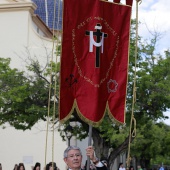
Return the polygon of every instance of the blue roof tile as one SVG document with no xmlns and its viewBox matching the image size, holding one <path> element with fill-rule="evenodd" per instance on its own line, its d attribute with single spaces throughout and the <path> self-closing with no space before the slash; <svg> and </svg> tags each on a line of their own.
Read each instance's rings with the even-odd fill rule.
<svg viewBox="0 0 170 170">
<path fill-rule="evenodd" d="M 46 22 L 46 13 L 45 0 L 31 0 L 37 5 L 37 9 L 35 10 L 35 14 L 37 14 L 46 24 L 50 29 L 54 29 L 52 28 L 54 27 L 55 30 L 61 30 L 62 28 L 62 0 L 47 0 L 48 17 L 48 25 Z M 54 18 L 54 12 L 55 10 L 55 21 L 54 25 L 53 27 Z M 54 3 L 56 3 L 56 8 L 54 9 Z M 58 15 L 59 13 L 59 17 Z"/>
</svg>

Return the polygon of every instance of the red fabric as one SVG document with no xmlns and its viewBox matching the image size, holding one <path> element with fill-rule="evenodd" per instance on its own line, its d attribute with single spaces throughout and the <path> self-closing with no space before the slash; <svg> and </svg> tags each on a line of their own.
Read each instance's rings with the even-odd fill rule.
<svg viewBox="0 0 170 170">
<path fill-rule="evenodd" d="M 133 2 L 133 0 L 126 0 L 126 5 L 128 5 L 132 6 Z"/>
<path fill-rule="evenodd" d="M 120 0 L 114 0 L 115 3 L 120 3 Z"/>
<path fill-rule="evenodd" d="M 131 7 L 112 3 L 110 2 L 95 0 L 64 0 L 63 23 L 63 31 L 62 48 L 61 65 L 60 88 L 59 119 L 62 121 L 66 120 L 74 107 L 77 109 L 84 121 L 93 124 L 101 121 L 107 108 L 108 110 L 115 119 L 121 123 L 125 123 L 125 107 L 127 78 L 128 60 L 129 31 L 130 25 Z M 104 41 L 103 47 L 103 53 L 101 53 L 101 45 L 99 51 L 100 55 L 98 64 L 96 64 L 97 49 L 96 45 L 93 45 L 93 51 L 89 52 L 90 38 L 90 31 L 96 32 L 97 30 L 105 33 L 103 37 Z M 95 34 L 93 37 L 95 42 L 97 41 Z M 101 42 L 101 34 L 98 41 Z M 98 24 L 100 25 L 96 28 L 94 27 Z M 75 100 L 78 105 L 75 105 Z"/>
</svg>

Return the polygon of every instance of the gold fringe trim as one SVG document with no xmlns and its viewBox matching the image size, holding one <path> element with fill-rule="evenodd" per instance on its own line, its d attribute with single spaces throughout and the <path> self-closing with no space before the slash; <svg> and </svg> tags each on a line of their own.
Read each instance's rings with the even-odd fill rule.
<svg viewBox="0 0 170 170">
<path fill-rule="evenodd" d="M 101 123 L 107 111 L 108 111 L 108 114 L 111 120 L 112 121 L 116 124 L 119 125 L 123 125 L 125 122 L 126 121 L 122 122 L 118 121 L 112 114 L 109 108 L 108 101 L 107 101 L 104 113 L 101 119 L 97 122 L 92 121 L 88 119 L 81 113 L 77 104 L 77 103 L 76 99 L 75 99 L 72 107 L 69 113 L 65 118 L 60 120 L 60 123 L 65 123 L 71 116 L 75 108 L 77 112 L 77 113 L 81 120 L 85 122 L 89 125 L 94 126 L 99 126 Z M 125 111 L 124 113 L 124 121 L 125 119 Z"/>
</svg>

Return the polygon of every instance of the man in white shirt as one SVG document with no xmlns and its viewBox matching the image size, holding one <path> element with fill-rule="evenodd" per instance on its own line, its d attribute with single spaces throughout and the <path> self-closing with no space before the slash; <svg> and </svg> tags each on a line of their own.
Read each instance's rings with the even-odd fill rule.
<svg viewBox="0 0 170 170">
<path fill-rule="evenodd" d="M 123 163 L 120 163 L 119 166 L 119 170 L 125 170 Z"/>
</svg>

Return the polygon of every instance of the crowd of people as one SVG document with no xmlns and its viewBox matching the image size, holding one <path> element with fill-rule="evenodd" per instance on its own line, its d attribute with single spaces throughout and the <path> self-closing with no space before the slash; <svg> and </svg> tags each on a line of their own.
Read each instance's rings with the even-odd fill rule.
<svg viewBox="0 0 170 170">
<path fill-rule="evenodd" d="M 57 168 L 55 161 L 54 163 L 51 162 L 47 164 L 46 167 L 43 168 L 43 170 L 59 170 L 58 166 Z M 20 164 L 15 164 L 13 170 L 26 170 L 24 164 L 25 163 L 18 163 Z M 38 162 L 37 161 L 33 167 L 31 167 L 31 170 L 41 170 L 41 164 Z M 0 164 L 0 170 L 2 170 L 2 164 Z"/>
<path fill-rule="evenodd" d="M 149 170 L 170 170 L 170 169 L 167 169 L 167 167 L 164 168 L 163 166 L 159 165 L 158 166 L 150 169 Z M 123 164 L 124 163 L 120 163 L 118 167 L 118 170 L 126 170 L 127 170 L 127 169 L 125 169 L 125 168 Z M 148 170 L 145 168 L 142 168 L 139 164 L 136 169 L 136 170 Z M 135 170 L 135 168 L 132 166 L 129 167 L 128 170 L 134 170 Z"/>
<path fill-rule="evenodd" d="M 70 170 L 85 170 L 86 168 L 86 164 L 83 168 L 82 165 L 82 152 L 79 147 L 75 146 L 70 146 L 66 148 L 63 155 L 63 159 L 67 166 L 67 169 Z M 109 163 L 105 160 L 99 160 L 95 155 L 94 149 L 92 146 L 88 146 L 86 150 L 86 155 L 90 158 L 88 163 L 93 163 L 91 164 L 90 165 L 89 170 L 108 170 L 107 166 L 108 164 Z M 59 170 L 55 162 L 50 162 L 42 169 L 45 170 Z M 25 167 L 23 163 L 18 163 L 20 164 L 15 164 L 13 170 L 25 170 Z M 41 170 L 41 164 L 38 162 L 36 162 L 34 166 L 33 168 L 32 166 L 32 170 Z M 126 170 L 123 164 L 124 163 L 120 163 L 118 167 L 118 170 Z M 161 166 L 158 166 L 160 167 L 156 170 L 166 170 Z M 129 170 L 134 170 L 134 167 L 130 165 Z M 142 169 L 140 165 L 139 167 L 138 165 L 137 170 L 145 170 L 143 169 Z M 2 165 L 0 162 L 0 170 L 2 170 Z"/>
<path fill-rule="evenodd" d="M 68 169 L 75 170 L 79 169 L 81 170 L 82 160 L 82 153 L 79 147 L 75 146 L 69 146 L 64 152 L 64 157 L 63 159 L 66 164 L 68 168 Z M 99 159 L 95 156 L 94 149 L 92 146 L 89 146 L 86 150 L 86 154 L 90 159 L 93 163 L 93 168 L 97 170 L 107 170 L 106 162 L 99 161 Z M 51 162 L 47 164 L 45 168 L 42 169 L 46 170 L 59 170 L 55 163 L 53 162 Z M 23 163 L 18 163 L 20 164 L 15 164 L 13 170 L 25 170 L 25 167 Z M 32 166 L 32 170 L 41 170 L 41 165 L 38 161 L 33 168 Z M 0 170 L 2 170 L 2 166 L 0 163 Z"/>
</svg>

